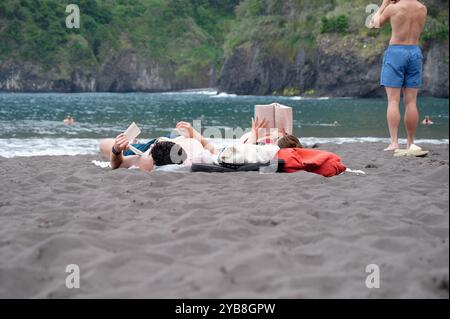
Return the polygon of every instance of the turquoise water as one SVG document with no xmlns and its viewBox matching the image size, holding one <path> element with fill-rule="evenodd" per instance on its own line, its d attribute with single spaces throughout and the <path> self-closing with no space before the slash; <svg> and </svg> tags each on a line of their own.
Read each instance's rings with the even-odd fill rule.
<svg viewBox="0 0 450 319">
<path fill-rule="evenodd" d="M 189 121 L 201 119 L 203 127 L 220 127 L 223 131 L 240 127 L 244 129 L 249 127 L 255 104 L 266 104 L 274 102 L 292 106 L 294 111 L 294 131 L 296 135 L 305 138 L 327 139 L 348 138 L 388 138 L 388 131 L 386 121 L 386 101 L 382 99 L 313 99 L 222 95 L 217 96 L 211 91 L 156 94 L 132 93 L 128 94 L 95 93 L 89 94 L 28 94 L 0 93 L 0 152 L 5 153 L 8 146 L 10 153 L 12 143 L 19 149 L 20 144 L 47 144 L 46 148 L 58 154 L 73 154 L 69 152 L 58 152 L 58 148 L 77 143 L 88 144 L 99 139 L 114 136 L 126 129 L 131 122 L 135 121 L 142 129 L 142 138 L 156 137 L 167 134 L 179 120 Z M 449 132 L 449 103 L 448 99 L 420 98 L 419 105 L 421 116 L 430 115 L 435 125 L 428 127 L 420 126 L 417 135 L 419 139 L 448 140 Z M 69 112 L 76 120 L 76 124 L 71 127 L 65 126 L 62 121 Z M 43 149 L 42 154 L 48 154 Z"/>
</svg>

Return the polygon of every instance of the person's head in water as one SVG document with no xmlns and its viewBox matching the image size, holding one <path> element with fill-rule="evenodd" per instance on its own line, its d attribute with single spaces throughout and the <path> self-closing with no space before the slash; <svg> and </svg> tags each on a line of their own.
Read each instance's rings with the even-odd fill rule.
<svg viewBox="0 0 450 319">
<path fill-rule="evenodd" d="M 303 148 L 303 146 L 300 141 L 296 136 L 292 135 L 286 135 L 278 140 L 278 145 L 281 149 L 292 148 Z"/>
<path fill-rule="evenodd" d="M 158 142 L 153 146 L 151 151 L 151 155 L 156 166 L 162 166 L 176 164 L 183 164 L 187 158 L 187 154 L 185 150 L 180 146 L 172 142 L 166 141 L 162 142 Z"/>
<path fill-rule="evenodd" d="M 72 116 L 69 113 L 64 121 L 65 124 L 70 125 L 74 124 L 74 120 Z"/>
</svg>

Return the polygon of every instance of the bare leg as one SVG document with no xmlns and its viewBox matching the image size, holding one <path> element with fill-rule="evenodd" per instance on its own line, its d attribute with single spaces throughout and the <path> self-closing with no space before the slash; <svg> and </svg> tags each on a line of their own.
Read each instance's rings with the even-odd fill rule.
<svg viewBox="0 0 450 319">
<path fill-rule="evenodd" d="M 102 140 L 100 146 L 100 153 L 104 159 L 106 159 L 109 161 L 111 157 L 111 150 L 115 143 L 115 140 L 113 139 L 104 139 L 106 140 Z"/>
<path fill-rule="evenodd" d="M 405 117 L 404 121 L 407 132 L 407 148 L 409 149 L 414 143 L 415 134 L 419 123 L 419 113 L 417 107 L 417 101 L 418 89 L 405 88 L 403 91 L 403 96 L 405 108 Z"/>
<path fill-rule="evenodd" d="M 398 130 L 401 118 L 399 107 L 400 106 L 401 88 L 394 88 L 386 87 L 386 91 L 388 99 L 388 103 L 387 118 L 390 134 L 391 139 L 391 143 L 388 148 L 385 149 L 385 151 L 390 151 L 395 150 L 399 148 L 398 137 Z"/>
</svg>

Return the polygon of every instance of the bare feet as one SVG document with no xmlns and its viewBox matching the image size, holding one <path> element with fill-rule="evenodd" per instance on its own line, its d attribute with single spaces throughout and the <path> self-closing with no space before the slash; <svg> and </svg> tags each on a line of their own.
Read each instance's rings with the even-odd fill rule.
<svg viewBox="0 0 450 319">
<path fill-rule="evenodd" d="M 388 148 L 384 149 L 384 151 L 394 151 L 398 149 L 399 149 L 399 145 L 394 143 L 390 144 Z"/>
<path fill-rule="evenodd" d="M 407 143 L 407 147 L 408 151 L 413 145 L 414 147 L 414 142 L 409 142 Z"/>
</svg>

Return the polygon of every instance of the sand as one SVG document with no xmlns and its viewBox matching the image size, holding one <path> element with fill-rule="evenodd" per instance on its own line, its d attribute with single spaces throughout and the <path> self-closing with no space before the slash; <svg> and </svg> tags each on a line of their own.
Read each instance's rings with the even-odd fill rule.
<svg viewBox="0 0 450 319">
<path fill-rule="evenodd" d="M 100 158 L 91 156 L 0 159 L 0 298 L 440 298 L 449 298 L 449 145 L 424 145 L 433 153 L 427 158 L 393 158 L 391 154 L 379 151 L 386 145 L 376 144 L 348 144 L 344 145 L 321 145 L 323 149 L 337 152 L 349 167 L 366 171 L 367 176 L 345 175 L 329 179 L 307 173 L 262 175 L 257 173 L 207 174 L 146 173 L 134 170 L 112 171 L 95 167 L 90 161 Z M 67 264 L 80 265 L 80 289 L 65 288 Z M 366 267 L 376 263 L 380 269 L 380 289 L 366 288 Z"/>
</svg>

